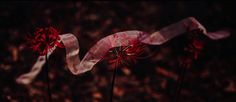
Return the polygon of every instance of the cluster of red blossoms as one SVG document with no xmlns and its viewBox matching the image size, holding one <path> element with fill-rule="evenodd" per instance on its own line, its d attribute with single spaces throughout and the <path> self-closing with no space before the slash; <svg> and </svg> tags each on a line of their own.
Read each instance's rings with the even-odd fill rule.
<svg viewBox="0 0 236 102">
<path fill-rule="evenodd" d="M 51 48 L 52 50 L 52 48 L 57 46 L 58 47 L 63 47 L 63 44 L 61 43 L 60 42 L 59 32 L 55 29 L 52 27 L 47 27 L 45 28 L 37 28 L 33 34 L 32 36 L 28 36 L 27 39 L 27 43 L 33 51 L 39 53 L 41 55 L 46 55 Z"/>
<path fill-rule="evenodd" d="M 189 67 L 192 65 L 193 60 L 197 60 L 199 56 L 202 52 L 204 48 L 204 37 L 203 39 L 204 35 L 203 32 L 199 30 L 195 30 L 189 33 L 191 34 L 188 37 L 188 42 L 189 40 L 187 47 L 185 49 L 189 55 L 184 57 L 182 64 L 184 64 L 184 66 Z"/>
<path fill-rule="evenodd" d="M 132 63 L 136 63 L 136 61 L 139 55 L 140 56 L 144 51 L 144 44 L 143 44 L 136 40 L 132 41 L 131 41 L 129 46 L 122 46 L 114 48 L 109 51 L 110 53 L 108 55 L 108 63 L 112 64 L 115 63 L 117 64 L 115 65 L 128 65 Z"/>
<path fill-rule="evenodd" d="M 198 57 L 202 51 L 204 47 L 204 39 L 201 37 L 205 35 L 201 32 L 203 31 L 197 30 L 194 31 L 192 31 L 190 36 L 189 37 L 190 42 L 186 49 L 188 51 L 192 54 L 193 59 L 196 59 L 194 60 L 198 59 Z"/>
</svg>

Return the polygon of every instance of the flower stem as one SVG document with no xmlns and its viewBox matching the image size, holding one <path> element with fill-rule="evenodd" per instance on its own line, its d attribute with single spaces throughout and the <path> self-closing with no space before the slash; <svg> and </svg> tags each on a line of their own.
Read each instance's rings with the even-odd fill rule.
<svg viewBox="0 0 236 102">
<path fill-rule="evenodd" d="M 117 65 L 115 65 L 115 69 L 113 71 L 112 81 L 110 91 L 110 97 L 109 102 L 113 102 L 113 92 L 115 81 L 115 79 L 117 71 Z"/>
<path fill-rule="evenodd" d="M 179 99 L 183 85 L 184 85 L 184 80 L 186 72 L 186 68 L 184 67 L 181 68 L 181 67 L 180 66 L 181 69 L 179 75 L 178 79 L 177 80 L 176 93 L 175 91 L 174 101 L 172 102 L 178 102 L 179 100 Z"/>
<path fill-rule="evenodd" d="M 45 62 L 46 67 L 46 71 L 45 75 L 46 73 L 46 78 L 47 88 L 48 98 L 49 102 L 52 102 L 51 95 L 50 85 L 49 76 L 49 72 L 48 59 L 47 54 L 45 55 L 46 59 L 46 64 Z"/>
</svg>

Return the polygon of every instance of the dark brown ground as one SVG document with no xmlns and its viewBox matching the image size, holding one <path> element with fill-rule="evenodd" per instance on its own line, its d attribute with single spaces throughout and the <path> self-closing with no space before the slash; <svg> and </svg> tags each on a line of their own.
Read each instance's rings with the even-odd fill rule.
<svg viewBox="0 0 236 102">
<path fill-rule="evenodd" d="M 235 44 L 236 39 L 235 34 L 235 18 L 234 16 L 236 8 L 233 2 L 182 2 L 121 2 L 25 2 L 2 2 L 0 4 L 0 82 L 1 102 L 43 102 L 47 94 L 44 74 L 40 73 L 32 84 L 28 86 L 19 85 L 14 82 L 15 78 L 24 73 L 29 71 L 36 59 L 38 55 L 36 55 L 26 47 L 24 37 L 37 27 L 53 26 L 58 29 L 62 33 L 73 33 L 78 37 L 81 49 L 80 55 L 83 56 L 88 50 L 93 45 L 101 38 L 116 32 L 135 29 L 147 32 L 153 32 L 163 27 L 187 17 L 192 16 L 198 20 L 210 31 L 226 28 L 231 29 L 233 35 L 226 39 L 218 41 L 207 41 L 206 47 L 198 60 L 194 62 L 193 66 L 187 70 L 179 102 L 236 102 L 236 67 Z M 180 69 L 179 65 L 184 54 L 184 50 L 186 35 L 183 35 L 161 46 L 148 46 L 151 52 L 155 52 L 153 56 L 145 59 L 139 59 L 137 63 L 131 66 L 119 68 L 114 89 L 114 102 L 172 102 L 173 97 L 175 96 L 176 82 Z M 50 57 L 49 62 L 50 73 L 49 72 L 53 102 L 107 102 L 109 95 L 109 86 L 111 82 L 112 71 L 110 66 L 104 60 L 97 64 L 93 70 L 84 74 L 77 76 L 72 75 L 65 67 L 65 49 L 57 49 L 55 53 Z"/>
</svg>

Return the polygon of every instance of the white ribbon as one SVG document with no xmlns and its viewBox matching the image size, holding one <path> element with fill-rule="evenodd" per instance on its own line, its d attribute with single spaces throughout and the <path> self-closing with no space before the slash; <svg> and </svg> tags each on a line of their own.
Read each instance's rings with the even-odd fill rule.
<svg viewBox="0 0 236 102">
<path fill-rule="evenodd" d="M 66 34 L 60 35 L 60 38 L 65 47 L 66 51 L 66 59 L 67 65 L 72 74 L 77 75 L 91 70 L 95 64 L 101 60 L 103 56 L 107 53 L 108 50 L 114 47 L 122 46 L 126 46 L 130 45 L 130 41 L 137 40 L 143 43 L 153 45 L 160 45 L 173 38 L 183 33 L 198 29 L 203 31 L 203 34 L 213 40 L 216 40 L 228 37 L 231 34 L 227 31 L 219 31 L 211 33 L 211 32 L 207 33 L 206 29 L 194 18 L 193 17 L 189 17 L 189 18 L 184 19 L 176 23 L 163 28 L 160 30 L 149 35 L 140 31 L 136 31 L 138 30 L 120 32 L 113 34 L 103 38 L 96 43 L 86 54 L 82 60 L 80 62 L 79 55 L 79 44 L 77 38 L 72 34 Z M 37 62 L 33 65 L 32 70 L 28 73 L 22 75 L 18 78 L 16 79 L 17 83 L 24 84 L 30 84 L 38 73 L 40 72 L 42 68 L 45 63 L 45 56 L 39 56 Z M 55 49 L 55 48 L 48 53 L 48 57 L 52 54 Z"/>
</svg>

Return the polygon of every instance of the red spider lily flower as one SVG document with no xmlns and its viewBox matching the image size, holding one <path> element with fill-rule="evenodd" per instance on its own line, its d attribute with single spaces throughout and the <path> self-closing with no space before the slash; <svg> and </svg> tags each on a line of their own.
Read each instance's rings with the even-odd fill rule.
<svg viewBox="0 0 236 102">
<path fill-rule="evenodd" d="M 36 30 L 31 37 L 27 37 L 27 42 L 31 49 L 35 52 L 39 53 L 40 55 L 44 55 L 48 53 L 48 51 L 54 47 L 62 47 L 60 48 L 64 47 L 62 43 L 60 43 L 60 41 L 59 32 L 55 29 L 52 27 L 48 27 L 46 28 L 37 28 Z"/>
<path fill-rule="evenodd" d="M 199 40 L 194 40 L 193 39 L 192 44 L 196 49 L 202 50 L 203 48 L 203 42 Z"/>
<path fill-rule="evenodd" d="M 108 54 L 108 63 L 111 64 L 115 64 L 113 63 L 117 64 L 114 66 L 123 65 L 129 65 L 131 63 L 136 63 L 136 61 L 139 55 L 140 56 L 144 51 L 144 44 L 140 43 L 140 42 L 135 40 L 135 41 L 130 42 L 130 45 L 128 46 L 122 46 L 111 49 L 110 50 Z"/>
<path fill-rule="evenodd" d="M 203 42 L 199 40 L 193 39 L 186 49 L 186 50 L 190 52 L 194 59 L 197 59 L 199 55 L 203 49 L 204 44 L 203 43 Z"/>
<path fill-rule="evenodd" d="M 189 56 L 185 58 L 183 63 L 188 64 L 186 65 L 191 65 L 193 59 L 194 60 L 198 59 L 198 58 L 200 54 L 204 48 L 204 40 L 205 40 L 203 36 L 204 36 L 202 33 L 202 31 L 196 30 L 194 31 L 192 31 L 189 37 L 189 43 L 187 47 L 186 46 L 185 50 L 190 53 L 190 56 Z"/>
</svg>

